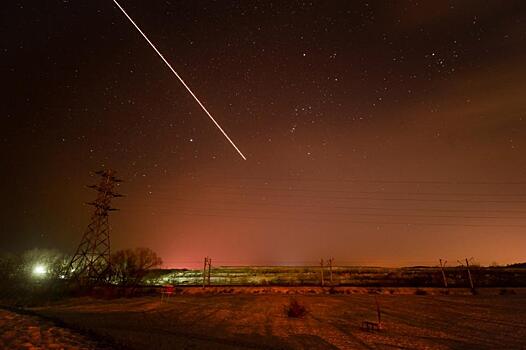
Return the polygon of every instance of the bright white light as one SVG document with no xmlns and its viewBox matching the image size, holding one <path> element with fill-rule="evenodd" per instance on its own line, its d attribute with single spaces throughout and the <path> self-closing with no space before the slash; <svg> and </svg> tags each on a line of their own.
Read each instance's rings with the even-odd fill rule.
<svg viewBox="0 0 526 350">
<path fill-rule="evenodd" d="M 40 264 L 35 266 L 34 266 L 33 270 L 33 274 L 38 276 L 42 276 L 46 274 L 47 272 L 47 270 L 45 266 Z"/>
<path fill-rule="evenodd" d="M 243 159 L 246 160 L 246 158 L 244 155 L 233 141 L 227 134 L 219 124 L 205 107 L 194 93 L 182 78 L 175 70 L 156 47 L 128 14 L 120 4 L 116 0 L 112 0 L 115 4 L 122 12 L 148 43 L 182 84 L 203 110 L 215 125 Z"/>
</svg>

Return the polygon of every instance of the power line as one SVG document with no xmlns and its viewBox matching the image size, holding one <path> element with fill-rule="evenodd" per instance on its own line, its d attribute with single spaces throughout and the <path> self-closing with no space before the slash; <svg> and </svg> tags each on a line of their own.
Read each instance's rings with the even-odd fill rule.
<svg viewBox="0 0 526 350">
<path fill-rule="evenodd" d="M 297 194 L 292 195 L 290 194 L 270 194 L 269 197 L 290 197 L 313 198 L 321 199 L 338 200 L 359 200 L 382 201 L 403 201 L 426 202 L 452 202 L 475 203 L 526 203 L 526 200 L 506 200 L 472 199 L 462 199 L 428 198 L 402 198 L 380 197 L 372 197 L 350 196 L 346 197 L 328 196 L 320 196 Z M 238 193 L 225 193 L 221 195 L 242 195 Z"/>
<path fill-rule="evenodd" d="M 364 194 L 407 195 L 434 195 L 443 196 L 447 195 L 456 196 L 484 196 L 507 197 L 525 197 L 526 193 L 479 193 L 457 192 L 416 192 L 394 191 L 360 191 L 336 189 L 324 189 L 302 188 L 278 187 L 270 186 L 256 187 L 231 186 L 208 184 L 200 185 L 200 187 L 215 189 L 219 189 L 247 191 L 269 191 L 292 192 L 322 192 L 341 193 Z M 177 187 L 186 188 L 187 186 L 180 185 L 182 186 L 169 186 L 169 188 Z"/>
<path fill-rule="evenodd" d="M 448 215 L 428 215 L 406 214 L 371 213 L 342 212 L 326 211 L 302 211 L 297 214 L 330 215 L 339 216 L 337 215 L 353 216 L 383 217 L 394 217 L 427 218 L 445 218 L 468 219 L 480 219 L 493 220 L 495 219 L 500 220 L 504 219 L 509 220 L 511 219 L 516 220 L 526 220 L 526 217 L 516 216 L 470 216 Z M 182 205 L 176 205 L 178 208 L 198 211 L 207 210 L 216 210 L 230 212 L 253 212 L 253 209 L 245 208 L 236 208 L 214 207 L 190 207 Z M 272 214 L 284 212 L 282 210 L 279 211 L 273 210 L 258 209 L 258 212 L 266 212 Z M 297 212 L 287 208 L 289 212 Z M 167 212 L 169 211 L 161 210 L 163 212 Z"/>
<path fill-rule="evenodd" d="M 511 213 L 526 214 L 526 210 L 502 209 L 493 209 L 489 210 L 485 209 L 446 209 L 424 208 L 404 207 L 406 208 L 396 207 L 358 206 L 347 206 L 323 205 L 323 207 L 333 209 L 364 210 L 376 210 L 399 211 L 439 212 L 456 212 L 479 213 L 483 212 L 504 213 Z M 228 204 L 262 206 L 289 207 L 320 207 L 320 204 L 309 203 L 289 203 L 261 201 L 256 202 L 254 201 L 242 201 L 228 200 L 206 199 L 206 203 Z M 171 198 L 155 198 L 154 201 L 161 201 L 170 202 L 177 201 L 190 202 L 196 200 L 193 198 L 188 198 L 175 197 Z M 140 205 L 147 205 L 145 202 Z"/>
<path fill-rule="evenodd" d="M 267 216 L 233 215 L 221 213 L 206 213 L 200 212 L 198 213 L 178 210 L 175 214 L 178 215 L 192 216 L 209 217 L 219 217 L 246 220 L 263 220 L 286 221 L 299 221 L 303 222 L 307 221 L 314 222 L 328 222 L 332 223 L 336 222 L 356 224 L 390 225 L 421 226 L 451 226 L 474 227 L 506 227 L 525 228 L 526 224 L 476 224 L 454 223 L 415 222 L 406 221 L 404 222 L 382 221 L 351 220 L 328 218 L 327 219 L 321 218 L 315 218 L 311 216 L 296 217 L 290 216 L 281 217 L 271 216 Z M 235 213 L 237 211 L 230 211 Z"/>
<path fill-rule="evenodd" d="M 398 222 L 382 221 L 348 220 L 319 219 L 315 219 L 310 217 L 306 218 L 283 217 L 285 218 L 268 217 L 258 216 L 260 217 L 248 216 L 240 216 L 216 214 L 188 213 L 189 212 L 178 212 L 178 214 L 189 216 L 218 217 L 232 218 L 248 220 L 277 220 L 300 221 L 338 222 L 342 222 L 356 224 L 390 225 L 419 226 L 451 226 L 474 227 L 486 227 L 501 228 L 505 227 L 512 228 L 526 228 L 526 225 L 504 224 L 471 224 L 449 223 L 434 223 L 412 222 Z"/>
<path fill-rule="evenodd" d="M 321 182 L 342 183 L 342 182 L 351 183 L 388 184 L 423 184 L 446 185 L 506 185 L 515 186 L 517 185 L 526 186 L 526 182 L 522 181 L 477 181 L 455 180 L 422 180 L 418 179 L 414 180 L 396 180 L 374 179 L 365 179 L 349 178 L 337 179 L 333 178 L 325 179 L 318 178 L 292 177 L 287 178 L 283 177 L 246 177 L 244 178 L 232 176 L 225 176 L 215 175 L 214 178 L 221 178 L 229 180 L 244 181 L 263 181 L 270 182 L 274 181 L 277 182 L 292 181 L 296 183 L 301 182 Z"/>
<path fill-rule="evenodd" d="M 397 201 L 420 202 L 448 202 L 471 203 L 506 203 L 511 204 L 526 203 L 526 200 L 508 200 L 486 199 L 479 199 L 437 198 L 404 198 L 382 197 L 344 196 L 346 197 L 337 196 L 322 196 L 303 194 L 291 194 L 282 193 L 278 194 L 267 194 L 268 198 L 276 197 L 281 198 L 309 198 L 316 199 L 339 200 L 356 200 L 379 201 Z M 232 196 L 247 196 L 243 193 L 225 192 L 211 195 Z"/>
</svg>

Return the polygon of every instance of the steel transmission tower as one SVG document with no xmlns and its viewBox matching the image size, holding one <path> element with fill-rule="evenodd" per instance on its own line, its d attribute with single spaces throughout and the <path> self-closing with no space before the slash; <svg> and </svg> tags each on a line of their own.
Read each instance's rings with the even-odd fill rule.
<svg viewBox="0 0 526 350">
<path fill-rule="evenodd" d="M 122 197 L 122 195 L 113 191 L 116 184 L 123 181 L 114 176 L 115 172 L 111 170 L 102 170 L 95 172 L 101 179 L 98 185 L 92 185 L 87 187 L 97 190 L 98 194 L 96 200 L 87 204 L 92 205 L 95 209 L 89 224 L 77 249 L 69 264 L 67 274 L 69 277 L 83 280 L 97 281 L 101 281 L 107 278 L 110 267 L 110 228 L 108 218 L 109 212 L 117 209 L 110 207 L 111 200 L 116 197 Z"/>
</svg>

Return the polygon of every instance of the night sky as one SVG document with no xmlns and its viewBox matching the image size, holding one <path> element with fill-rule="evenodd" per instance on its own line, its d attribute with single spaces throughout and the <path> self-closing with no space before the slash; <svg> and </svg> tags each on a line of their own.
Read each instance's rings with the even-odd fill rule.
<svg viewBox="0 0 526 350">
<path fill-rule="evenodd" d="M 13 252 L 36 247 L 57 248 L 72 254 L 89 221 L 94 192 L 84 186 L 98 181 L 92 171 L 112 167 L 124 181 L 118 190 L 127 196 L 114 201 L 120 211 L 111 214 L 113 249 L 146 246 L 158 251 L 167 266 L 196 266 L 208 254 L 215 264 L 316 264 L 320 258 L 335 257 L 335 264 L 370 264 L 390 266 L 437 263 L 439 257 L 453 262 L 468 256 L 483 264 L 526 261 L 526 1 L 290 1 L 262 2 L 121 0 L 121 4 L 139 24 L 249 159 L 243 161 L 175 77 L 111 1 L 7 1 L 0 11 L 0 50 L 2 89 L 1 175 L 0 250 Z"/>
</svg>

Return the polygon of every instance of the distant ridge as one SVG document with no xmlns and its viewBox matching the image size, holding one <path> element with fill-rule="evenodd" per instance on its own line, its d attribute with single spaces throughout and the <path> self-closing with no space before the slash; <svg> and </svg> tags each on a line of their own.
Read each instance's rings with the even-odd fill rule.
<svg viewBox="0 0 526 350">
<path fill-rule="evenodd" d="M 523 262 L 521 263 L 510 264 L 506 266 L 508 267 L 517 268 L 526 268 L 526 262 Z"/>
</svg>

